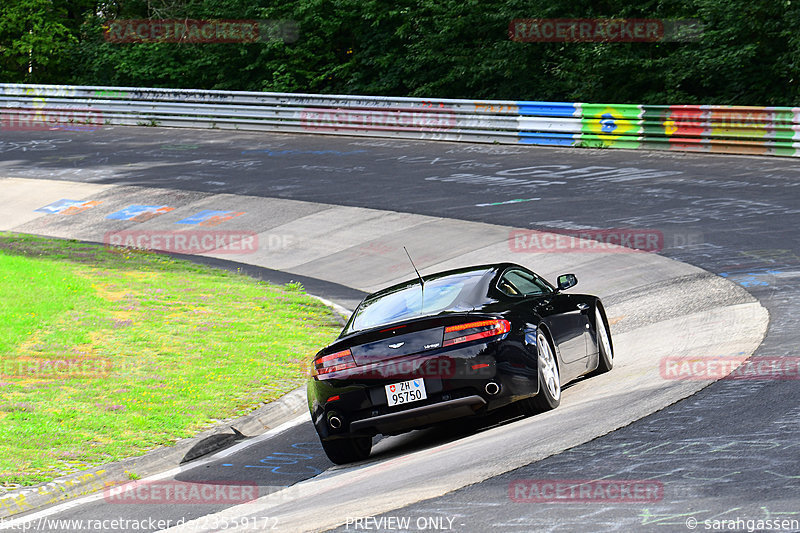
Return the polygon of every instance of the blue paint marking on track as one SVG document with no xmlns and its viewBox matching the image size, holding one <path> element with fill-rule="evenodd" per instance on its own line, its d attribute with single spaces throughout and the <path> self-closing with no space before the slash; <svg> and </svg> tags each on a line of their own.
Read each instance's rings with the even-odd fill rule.
<svg viewBox="0 0 800 533">
<path fill-rule="evenodd" d="M 291 448 L 297 451 L 289 452 L 272 452 L 265 458 L 259 460 L 260 464 L 254 465 L 245 464 L 243 468 L 257 468 L 270 470 L 272 473 L 282 475 L 293 475 L 304 474 L 317 475 L 323 471 L 314 466 L 301 464 L 305 461 L 313 460 L 316 456 L 312 453 L 308 453 L 311 448 L 315 450 L 319 447 L 319 443 L 309 442 L 292 443 Z M 224 466 L 234 466 L 231 464 L 225 464 Z"/>
<path fill-rule="evenodd" d="M 60 213 L 70 208 L 75 207 L 81 206 L 87 203 L 86 201 L 82 201 L 66 199 L 62 199 L 42 207 L 34 210 L 36 212 L 43 212 L 47 213 L 52 214 Z"/>
<path fill-rule="evenodd" d="M 130 220 L 140 216 L 152 214 L 153 215 L 159 214 L 159 211 L 166 212 L 171 209 L 165 205 L 131 205 L 123 209 L 114 213 L 107 215 L 105 219 L 124 220 Z"/>
<path fill-rule="evenodd" d="M 744 272 L 728 272 L 720 273 L 720 276 L 731 280 L 745 287 L 769 286 L 774 276 L 782 274 L 784 271 L 776 270 L 760 270 L 762 271 Z"/>
</svg>

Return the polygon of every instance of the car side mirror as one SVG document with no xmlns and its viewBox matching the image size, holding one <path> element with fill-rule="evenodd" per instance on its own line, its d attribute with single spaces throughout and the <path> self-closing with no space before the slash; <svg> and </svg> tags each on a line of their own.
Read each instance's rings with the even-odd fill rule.
<svg viewBox="0 0 800 533">
<path fill-rule="evenodd" d="M 576 285 L 578 281 L 576 275 L 569 273 L 571 274 L 565 274 L 558 276 L 557 280 L 558 290 L 563 291 L 568 289 Z"/>
</svg>

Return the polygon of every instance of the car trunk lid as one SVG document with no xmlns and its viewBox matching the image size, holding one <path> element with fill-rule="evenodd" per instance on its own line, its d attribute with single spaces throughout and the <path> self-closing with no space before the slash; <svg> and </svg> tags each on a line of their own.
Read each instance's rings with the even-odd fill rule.
<svg viewBox="0 0 800 533">
<path fill-rule="evenodd" d="M 406 333 L 392 334 L 392 331 L 385 332 L 383 337 L 351 347 L 351 351 L 355 360 L 356 364 L 360 366 L 435 349 L 441 347 L 444 330 L 444 326 L 438 326 Z"/>
</svg>

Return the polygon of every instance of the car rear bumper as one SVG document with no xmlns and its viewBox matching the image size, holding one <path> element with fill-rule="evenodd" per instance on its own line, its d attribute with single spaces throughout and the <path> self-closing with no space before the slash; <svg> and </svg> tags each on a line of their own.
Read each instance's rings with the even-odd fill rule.
<svg viewBox="0 0 800 533">
<path fill-rule="evenodd" d="M 423 426 L 451 419 L 472 415 L 488 403 L 481 396 L 473 395 L 465 397 L 436 403 L 393 413 L 376 416 L 354 421 L 350 425 L 350 432 L 355 433 L 368 432 L 391 433 L 410 428 Z"/>
<path fill-rule="evenodd" d="M 429 354 L 400 357 L 368 368 L 358 367 L 341 376 L 338 374 L 324 379 L 312 378 L 308 381 L 307 392 L 312 420 L 322 440 L 381 434 L 396 434 L 448 420 L 477 415 L 502 407 L 518 399 L 534 395 L 539 391 L 536 369 L 532 364 L 535 360 L 522 343 L 506 342 L 499 350 L 496 343 L 475 343 L 456 349 L 448 349 Z M 410 379 L 423 379 L 427 397 L 418 403 L 389 406 L 386 386 Z M 491 392 L 485 388 L 491 383 L 497 384 L 497 392 Z M 331 424 L 331 418 L 336 418 L 336 425 Z"/>
</svg>

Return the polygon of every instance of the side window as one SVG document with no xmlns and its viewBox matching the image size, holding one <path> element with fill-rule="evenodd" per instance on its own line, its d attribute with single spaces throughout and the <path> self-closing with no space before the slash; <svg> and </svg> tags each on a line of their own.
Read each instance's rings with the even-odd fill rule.
<svg viewBox="0 0 800 533">
<path fill-rule="evenodd" d="M 513 296 L 526 296 L 544 294 L 552 292 L 545 282 L 544 282 L 537 277 L 520 270 L 508 270 L 501 278 L 498 282 L 498 289 L 507 294 Z"/>
</svg>

